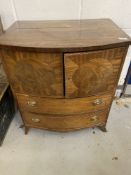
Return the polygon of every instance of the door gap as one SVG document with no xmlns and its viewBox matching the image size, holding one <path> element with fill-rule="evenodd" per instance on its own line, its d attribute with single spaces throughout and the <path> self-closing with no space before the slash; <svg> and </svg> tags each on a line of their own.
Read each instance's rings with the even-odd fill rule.
<svg viewBox="0 0 131 175">
<path fill-rule="evenodd" d="M 62 58 L 63 70 L 63 94 L 65 98 L 66 93 L 65 84 L 66 83 L 65 80 L 65 66 L 64 57 L 64 53 L 62 54 Z"/>
</svg>

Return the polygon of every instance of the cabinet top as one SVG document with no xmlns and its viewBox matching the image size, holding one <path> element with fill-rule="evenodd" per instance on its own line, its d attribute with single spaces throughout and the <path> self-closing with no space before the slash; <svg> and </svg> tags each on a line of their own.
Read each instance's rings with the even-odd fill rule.
<svg viewBox="0 0 131 175">
<path fill-rule="evenodd" d="M 57 51 L 67 52 L 78 51 L 91 50 L 105 48 L 122 46 L 129 45 L 131 42 L 130 37 L 121 30 L 114 22 L 109 19 L 90 19 L 86 20 L 71 20 L 37 21 L 18 21 L 13 24 L 6 32 L 5 31 L 1 37 L 0 35 L 0 47 L 11 47 L 9 46 L 32 49 L 36 49 L 44 51 Z"/>
</svg>

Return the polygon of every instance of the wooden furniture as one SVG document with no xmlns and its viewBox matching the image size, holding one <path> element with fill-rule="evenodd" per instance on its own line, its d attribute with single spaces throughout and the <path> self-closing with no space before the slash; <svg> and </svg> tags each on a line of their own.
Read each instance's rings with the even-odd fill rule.
<svg viewBox="0 0 131 175">
<path fill-rule="evenodd" d="M 5 137 L 5 135 L 8 129 L 15 112 L 14 105 L 13 97 L 9 87 L 9 84 L 6 77 L 1 60 L 1 55 L 0 58 L 0 147 L 1 145 L 2 144 Z M 3 32 L 1 20 L 0 21 L 0 34 L 4 33 Z"/>
<path fill-rule="evenodd" d="M 98 19 L 96 20 L 80 20 L 58 21 L 16 21 L 0 38 L 0 44 L 4 66 L 11 86 L 11 88 L 19 107 L 25 128 L 25 133 L 27 133 L 29 128 L 38 128 L 59 131 L 68 131 L 91 127 L 99 127 L 101 130 L 106 131 L 105 127 L 112 102 L 119 77 L 129 45 L 131 42 L 130 38 L 118 27 L 109 19 Z"/>
</svg>

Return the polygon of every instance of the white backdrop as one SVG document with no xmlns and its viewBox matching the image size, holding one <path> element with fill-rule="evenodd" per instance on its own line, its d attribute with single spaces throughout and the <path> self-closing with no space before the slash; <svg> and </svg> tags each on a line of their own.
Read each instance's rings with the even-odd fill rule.
<svg viewBox="0 0 131 175">
<path fill-rule="evenodd" d="M 113 19 L 115 23 L 131 36 L 131 0 L 0 0 L 0 15 L 2 16 L 2 20 L 4 27 L 4 29 L 6 29 L 16 20 L 29 20 L 60 19 L 78 19 L 99 18 L 109 18 Z M 123 84 L 131 57 L 131 51 L 129 51 L 127 56 L 121 76 L 119 83 L 119 84 Z"/>
</svg>

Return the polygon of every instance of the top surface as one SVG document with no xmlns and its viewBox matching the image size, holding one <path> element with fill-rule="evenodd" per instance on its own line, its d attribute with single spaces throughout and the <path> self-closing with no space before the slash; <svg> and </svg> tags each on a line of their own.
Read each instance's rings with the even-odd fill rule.
<svg viewBox="0 0 131 175">
<path fill-rule="evenodd" d="M 43 21 L 18 21 L 13 24 L 1 37 L 0 35 L 0 46 L 14 46 L 26 48 L 32 48 L 55 49 L 61 49 L 82 48 L 95 47 L 99 46 L 117 44 L 121 45 L 123 43 L 129 43 L 131 42 L 130 37 L 121 30 L 114 22 L 109 19 L 90 19 L 88 20 L 75 20 Z"/>
</svg>

